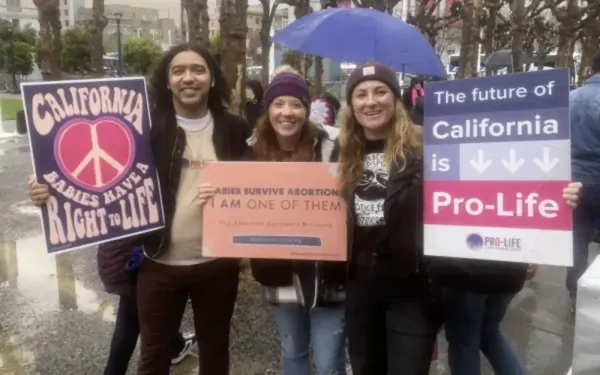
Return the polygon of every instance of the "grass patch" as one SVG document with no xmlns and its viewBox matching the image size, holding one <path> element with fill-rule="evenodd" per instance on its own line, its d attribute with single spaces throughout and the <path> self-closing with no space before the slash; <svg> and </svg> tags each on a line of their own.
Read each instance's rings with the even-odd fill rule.
<svg viewBox="0 0 600 375">
<path fill-rule="evenodd" d="M 4 98 L 0 98 L 0 120 L 15 120 L 17 111 L 22 110 L 23 107 L 21 99 Z"/>
</svg>

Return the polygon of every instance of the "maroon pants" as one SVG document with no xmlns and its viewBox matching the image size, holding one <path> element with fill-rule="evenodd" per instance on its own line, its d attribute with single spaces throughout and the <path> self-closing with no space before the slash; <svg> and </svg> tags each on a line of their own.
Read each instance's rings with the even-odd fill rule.
<svg viewBox="0 0 600 375">
<path fill-rule="evenodd" d="M 229 343 L 230 323 L 235 303 L 239 278 L 239 260 L 221 259 L 193 266 L 171 266 L 158 263 L 145 259 L 139 273 L 137 286 L 139 318 L 141 334 L 141 354 L 138 375 L 168 375 L 170 370 L 171 352 L 169 339 L 179 328 L 187 301 L 189 296 L 192 304 L 195 328 L 199 347 L 200 373 L 211 375 L 229 375 Z"/>
</svg>

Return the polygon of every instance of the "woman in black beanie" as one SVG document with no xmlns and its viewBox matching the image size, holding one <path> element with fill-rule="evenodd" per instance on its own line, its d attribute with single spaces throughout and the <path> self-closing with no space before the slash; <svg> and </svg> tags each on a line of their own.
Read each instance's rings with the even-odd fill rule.
<svg viewBox="0 0 600 375">
<path fill-rule="evenodd" d="M 422 214 L 422 190 L 420 184 L 422 147 L 419 127 L 412 124 L 402 104 L 399 84 L 395 72 L 386 66 L 373 62 L 359 67 L 351 74 L 347 86 L 348 108 L 342 116 L 339 149 L 338 179 L 349 207 L 349 273 L 346 291 L 347 295 L 346 312 L 350 359 L 354 375 L 428 375 L 434 346 L 440 323 L 440 314 L 436 289 L 432 286 L 422 254 L 423 219 Z"/>
<path fill-rule="evenodd" d="M 400 89 L 394 72 L 386 66 L 373 62 L 359 67 L 351 74 L 347 87 L 348 110 L 342 116 L 338 155 L 338 176 L 342 191 L 348 203 L 349 269 L 346 290 L 346 314 L 350 358 L 354 375 L 428 375 L 433 348 L 441 321 L 441 299 L 447 308 L 448 289 L 453 277 L 457 276 L 456 269 L 441 279 L 444 289 L 443 294 L 431 279 L 431 259 L 440 260 L 455 258 L 425 258 L 423 254 L 423 202 L 422 175 L 423 171 L 421 127 L 411 123 L 400 100 Z M 468 305 L 454 299 L 451 313 L 445 308 L 446 332 L 451 324 L 470 346 L 466 348 L 456 335 L 448 335 L 450 364 L 453 375 L 479 374 L 479 350 L 499 356 L 500 349 L 491 345 L 484 348 L 482 340 L 486 334 L 478 323 L 477 312 L 487 309 L 486 305 L 473 313 Z M 581 190 L 581 183 L 571 183 L 562 193 L 568 205 L 576 206 Z M 506 370 L 507 361 L 499 361 L 504 367 L 494 367 L 497 374 L 519 374 L 522 372 Z M 490 277 L 500 285 L 506 281 L 501 274 Z M 481 286 L 481 279 L 471 279 L 470 287 Z M 496 324 L 494 335 L 498 337 L 499 319 Z M 496 316 L 502 317 L 505 311 L 497 310 Z M 435 274 L 438 281 L 441 269 L 437 268 Z M 465 366 L 457 365 L 458 358 Z"/>
</svg>

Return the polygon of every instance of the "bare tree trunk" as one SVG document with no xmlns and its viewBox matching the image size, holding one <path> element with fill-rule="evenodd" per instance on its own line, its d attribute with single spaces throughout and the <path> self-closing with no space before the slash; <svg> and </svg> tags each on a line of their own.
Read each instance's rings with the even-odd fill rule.
<svg viewBox="0 0 600 375">
<path fill-rule="evenodd" d="M 581 14 L 577 5 L 576 0 L 567 0 L 566 8 L 555 11 L 554 15 L 560 23 L 558 32 L 559 36 L 555 68 L 565 68 L 569 66 L 569 62 L 571 47 Z"/>
<path fill-rule="evenodd" d="M 472 30 L 471 37 L 471 41 L 472 45 L 470 49 L 470 55 L 469 57 L 471 70 L 469 76 L 474 77 L 478 77 L 479 67 L 478 63 L 479 59 L 479 47 L 481 40 L 481 30 L 482 6 L 483 0 L 474 0 Z"/>
<path fill-rule="evenodd" d="M 583 31 L 583 37 L 581 41 L 582 49 L 580 66 L 579 67 L 577 85 L 581 86 L 586 79 L 588 79 L 592 72 L 592 62 L 600 44 L 600 14 L 594 15 L 587 15 L 593 18 L 588 25 Z"/>
<path fill-rule="evenodd" d="M 188 17 L 187 27 L 188 25 L 189 40 L 194 41 L 203 45 L 208 46 L 209 40 L 209 25 L 210 19 L 208 13 L 208 9 L 207 0 L 181 0 Z M 222 24 L 221 26 L 220 30 L 223 30 Z"/>
<path fill-rule="evenodd" d="M 527 30 L 526 25 L 526 15 L 525 0 L 513 0 L 511 21 L 512 25 L 511 29 L 512 38 L 511 47 L 513 72 L 523 72 L 523 63 L 522 59 L 524 52 L 524 42 Z"/>
<path fill-rule="evenodd" d="M 579 68 L 578 73 L 578 77 L 577 86 L 581 86 L 588 77 L 590 73 L 592 60 L 596 51 L 594 47 L 591 42 L 592 37 L 588 36 L 584 36 L 582 40 L 582 48 L 581 59 Z"/>
<path fill-rule="evenodd" d="M 538 38 L 537 46 L 536 51 L 536 67 L 538 71 L 544 70 L 543 69 L 547 54 L 547 46 L 546 46 L 543 38 Z"/>
<path fill-rule="evenodd" d="M 490 4 L 486 2 L 485 5 L 488 11 L 487 21 L 484 27 L 483 51 L 486 57 L 489 57 L 494 51 L 494 32 L 496 28 L 499 9 L 497 6 Z M 486 66 L 486 75 L 492 75 L 492 70 L 491 66 Z"/>
<path fill-rule="evenodd" d="M 294 15 L 297 20 L 308 14 L 312 11 L 309 0 L 297 0 L 294 10 Z M 297 65 L 300 69 L 300 74 L 305 78 L 307 74 L 306 68 L 307 66 L 306 61 L 306 57 L 303 53 L 298 53 L 298 65 Z"/>
<path fill-rule="evenodd" d="M 268 86 L 269 76 L 270 54 L 271 45 L 272 44 L 270 40 L 270 34 L 274 17 L 276 15 L 277 9 L 280 4 L 280 0 L 275 0 L 269 9 L 269 0 L 261 0 L 261 4 L 263 9 L 263 14 L 261 22 L 260 38 L 261 42 L 261 79 L 263 87 Z"/>
<path fill-rule="evenodd" d="M 319 56 L 315 56 L 314 59 L 314 81 L 312 86 L 313 90 L 312 96 L 317 97 L 321 95 L 323 91 L 323 79 L 324 71 L 323 62 L 323 58 Z"/>
<path fill-rule="evenodd" d="M 60 4 L 59 0 L 34 0 L 35 4 L 38 9 L 38 18 L 40 26 L 40 43 L 41 67 L 42 76 L 45 81 L 52 80 L 61 80 L 61 60 L 62 44 L 61 33 L 60 10 Z"/>
<path fill-rule="evenodd" d="M 181 34 L 181 38 L 180 42 L 184 42 L 187 41 L 187 33 L 186 26 L 185 13 L 184 0 L 180 0 L 180 16 Z"/>
<path fill-rule="evenodd" d="M 474 0 L 465 0 L 463 3 L 462 25 L 461 42 L 458 73 L 457 74 L 457 78 L 464 78 L 470 74 L 469 57 L 471 54 L 470 50 L 473 46 L 472 40 L 473 38 L 472 34 L 473 30 L 474 14 Z"/>
<path fill-rule="evenodd" d="M 269 78 L 270 56 L 270 50 L 272 43 L 270 42 L 270 38 L 263 39 L 261 35 L 261 80 L 263 87 L 267 86 L 269 82 Z"/>
<path fill-rule="evenodd" d="M 245 96 L 246 56 L 247 12 L 248 4 L 248 0 L 223 0 L 221 5 L 220 24 L 221 35 L 220 37 L 221 67 L 231 89 L 232 104 L 230 110 L 234 113 L 242 115 L 244 110 Z"/>
<path fill-rule="evenodd" d="M 91 51 L 90 55 L 91 63 L 91 70 L 94 77 L 102 77 L 104 74 L 104 64 L 103 57 L 104 53 L 103 32 L 108 22 L 104 14 L 104 0 L 93 0 L 92 11 L 92 20 L 90 26 L 90 39 Z"/>
</svg>

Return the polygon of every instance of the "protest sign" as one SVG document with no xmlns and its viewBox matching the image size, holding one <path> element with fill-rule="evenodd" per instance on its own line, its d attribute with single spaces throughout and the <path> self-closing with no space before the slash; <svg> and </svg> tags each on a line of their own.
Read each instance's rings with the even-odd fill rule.
<svg viewBox="0 0 600 375">
<path fill-rule="evenodd" d="M 537 72 L 430 83 L 425 88 L 424 153 L 425 255 L 534 263 L 568 266 L 572 265 L 572 226 L 571 211 L 562 198 L 562 191 L 571 179 L 569 105 L 569 77 L 567 68 Z"/>
<path fill-rule="evenodd" d="M 115 79 L 22 83 L 22 94 L 32 154 L 34 172 L 38 182 L 48 186 L 51 196 L 42 209 L 42 222 L 48 253 L 58 253 L 135 235 L 164 227 L 164 217 L 159 183 L 150 147 L 150 117 L 145 82 L 143 78 Z"/>
<path fill-rule="evenodd" d="M 221 257 L 345 261 L 347 254 L 346 206 L 338 191 L 335 175 L 336 164 L 325 163 L 247 162 L 206 162 L 203 179 L 217 188 L 217 194 L 204 208 L 203 233 L 203 255 L 209 257 Z"/>
</svg>

